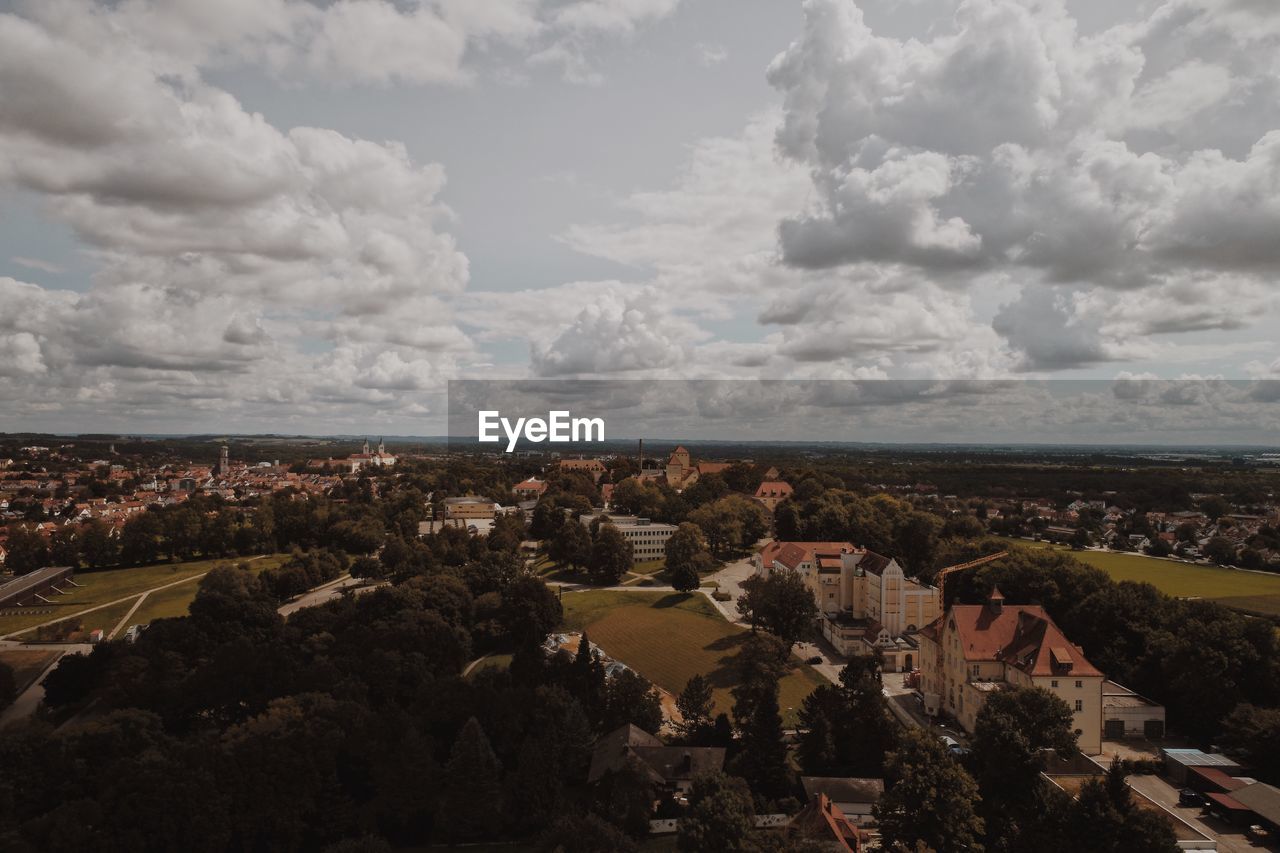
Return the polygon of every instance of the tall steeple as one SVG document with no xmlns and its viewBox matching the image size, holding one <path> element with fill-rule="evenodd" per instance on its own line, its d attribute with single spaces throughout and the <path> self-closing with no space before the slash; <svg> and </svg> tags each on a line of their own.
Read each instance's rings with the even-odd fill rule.
<svg viewBox="0 0 1280 853">
<path fill-rule="evenodd" d="M 361 454 L 368 455 L 370 452 L 370 446 L 367 437 L 363 442 Z"/>
<path fill-rule="evenodd" d="M 230 471 L 229 456 L 229 445 L 223 444 L 220 449 L 219 461 L 215 473 L 221 476 L 227 475 Z"/>
<path fill-rule="evenodd" d="M 386 453 L 384 438 L 380 437 L 377 449 L 378 454 L 382 455 Z"/>
</svg>

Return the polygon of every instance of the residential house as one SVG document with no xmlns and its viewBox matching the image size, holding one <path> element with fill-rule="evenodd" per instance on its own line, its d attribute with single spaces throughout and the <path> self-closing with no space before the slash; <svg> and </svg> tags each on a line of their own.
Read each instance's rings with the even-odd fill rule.
<svg viewBox="0 0 1280 853">
<path fill-rule="evenodd" d="M 791 496 L 793 490 L 790 484 L 784 481 L 775 480 L 762 482 L 756 491 L 754 497 L 768 510 L 772 512 L 780 502 Z"/>
<path fill-rule="evenodd" d="M 863 840 L 861 832 L 840 807 L 823 794 L 819 793 L 811 798 L 809 802 L 790 822 L 786 830 L 786 834 L 820 842 L 824 848 L 847 853 L 858 853 L 862 850 Z"/>
<path fill-rule="evenodd" d="M 548 489 L 548 482 L 534 478 L 529 478 L 515 485 L 512 490 L 514 496 L 520 500 L 524 500 L 537 499 Z"/>
<path fill-rule="evenodd" d="M 650 778 L 659 792 L 679 797 L 687 794 L 694 778 L 701 774 L 720 771 L 724 765 L 725 749 L 717 747 L 668 746 L 655 736 L 630 723 L 601 737 L 595 745 L 588 773 L 588 784 L 595 784 L 611 773 L 619 772 L 628 762 L 635 762 Z"/>
<path fill-rule="evenodd" d="M 884 791 L 884 779 L 872 778 L 802 776 L 801 781 L 807 796 L 812 800 L 819 796 L 824 796 L 833 803 L 853 822 L 859 825 L 870 823 L 873 819 L 872 815 L 874 806 L 878 803 Z"/>
</svg>

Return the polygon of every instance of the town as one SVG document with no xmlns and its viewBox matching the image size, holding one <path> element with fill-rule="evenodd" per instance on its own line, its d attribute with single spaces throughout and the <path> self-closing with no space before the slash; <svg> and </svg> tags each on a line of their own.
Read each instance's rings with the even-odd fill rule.
<svg viewBox="0 0 1280 853">
<path fill-rule="evenodd" d="M 1028 461 L 992 451 L 826 450 L 635 443 L 600 454 L 479 452 L 387 440 L 61 438 L 27 435 L 0 441 L 0 754 L 0 805 L 9 840 L 36 849 L 70 849 L 65 823 L 95 813 L 93 836 L 120 846 L 144 834 L 167 849 L 412 849 L 427 844 L 514 843 L 515 849 L 846 850 L 1238 850 L 1272 846 L 1280 824 L 1280 669 L 1280 509 L 1271 457 L 1107 454 Z M 113 782 L 55 796 L 50 769 L 73 761 Z M 228 791 L 215 803 L 172 780 L 185 756 L 200 756 L 201 776 L 188 785 Z M 141 796 L 153 805 L 140 818 L 120 805 Z"/>
</svg>

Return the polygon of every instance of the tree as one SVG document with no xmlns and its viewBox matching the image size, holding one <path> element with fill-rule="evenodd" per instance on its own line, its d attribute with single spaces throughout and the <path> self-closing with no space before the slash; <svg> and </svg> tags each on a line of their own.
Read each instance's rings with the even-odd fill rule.
<svg viewBox="0 0 1280 853">
<path fill-rule="evenodd" d="M 16 684 L 13 671 L 11 667 L 0 661 L 0 711 L 10 706 L 17 698 Z"/>
<path fill-rule="evenodd" d="M 607 774 L 600 780 L 595 789 L 595 807 L 607 819 L 633 837 L 642 838 L 648 834 L 656 793 L 650 771 L 633 755 L 627 755 L 621 767 Z"/>
<path fill-rule="evenodd" d="M 1161 814 L 1147 809 L 1133 807 L 1131 789 L 1126 785 L 1126 764 L 1117 757 L 1112 762 L 1104 778 L 1090 777 L 1082 785 L 1068 813 L 1065 834 L 1071 843 L 1071 849 L 1096 851 L 1100 853 L 1174 853 L 1179 849 L 1171 824 Z"/>
<path fill-rule="evenodd" d="M 874 777 L 882 777 L 886 752 L 892 749 L 896 740 L 897 726 L 887 707 L 874 661 L 854 658 L 841 672 L 839 686 L 822 685 L 806 698 L 801 709 L 800 760 L 805 771 L 812 775 Z"/>
<path fill-rule="evenodd" d="M 1242 758 L 1246 764 L 1254 770 L 1258 778 L 1273 784 L 1280 780 L 1280 709 L 1261 708 L 1245 703 L 1237 706 L 1223 722 L 1222 742 L 1224 747 Z"/>
<path fill-rule="evenodd" d="M 111 536 L 111 528 L 97 518 L 82 527 L 82 540 L 81 551 L 85 564 L 90 568 L 99 568 L 116 564 L 120 558 L 120 550 L 116 540 Z"/>
<path fill-rule="evenodd" d="M 688 810 L 678 823 L 677 846 L 682 853 L 723 853 L 749 850 L 749 835 L 754 826 L 754 811 L 750 792 L 743 781 L 718 772 L 696 776 L 691 785 Z"/>
<path fill-rule="evenodd" d="M 1221 496 L 1215 495 L 1210 495 L 1200 500 L 1199 505 L 1199 509 L 1212 521 L 1216 521 L 1231 512 L 1231 506 L 1229 502 Z"/>
<path fill-rule="evenodd" d="M 1221 536 L 1215 536 L 1209 539 L 1204 551 L 1205 557 L 1219 565 L 1228 565 L 1234 563 L 1236 556 L 1236 545 L 1230 540 Z"/>
<path fill-rule="evenodd" d="M 560 816 L 544 833 L 538 840 L 537 853 L 603 853 L 610 850 L 619 853 L 635 853 L 637 848 L 633 841 L 613 826 L 595 815 L 569 815 Z"/>
<path fill-rule="evenodd" d="M 713 723 L 714 704 L 712 687 L 709 681 L 700 674 L 695 674 L 688 681 L 676 700 L 676 707 L 682 719 L 675 726 L 683 738 L 695 744 L 701 744 L 710 734 Z"/>
<path fill-rule="evenodd" d="M 8 527 L 6 567 L 16 575 L 22 575 L 43 567 L 50 565 L 50 556 L 48 548 L 42 536 L 31 526 L 24 524 L 18 524 Z"/>
<path fill-rule="evenodd" d="M 812 634 L 818 611 L 813 596 L 798 573 L 787 570 L 774 570 L 765 578 L 754 576 L 741 583 L 745 593 L 738 601 L 738 611 L 754 628 L 760 627 L 782 639 L 785 657 L 796 642 L 806 639 Z"/>
<path fill-rule="evenodd" d="M 573 568 L 585 568 L 590 564 L 592 543 L 588 532 L 584 525 L 569 518 L 553 535 L 548 547 L 548 556 L 561 566 Z"/>
<path fill-rule="evenodd" d="M 666 566 L 673 587 L 678 590 L 688 592 L 697 589 L 700 583 L 700 573 L 709 569 L 713 563 L 706 540 L 699 525 L 683 521 L 665 544 Z"/>
<path fill-rule="evenodd" d="M 121 558 L 125 563 L 140 564 L 155 562 L 162 552 L 163 528 L 155 513 L 151 511 L 145 511 L 128 518 L 121 531 Z"/>
<path fill-rule="evenodd" d="M 1052 749 L 1065 757 L 1073 756 L 1077 750 L 1072 709 L 1060 697 L 1040 687 L 1017 687 L 990 694 L 976 718 L 972 746 L 975 773 L 982 795 L 982 814 L 992 837 L 1016 839 L 1024 824 L 1034 822 L 1043 792 L 1039 779 L 1045 750 Z"/>
<path fill-rule="evenodd" d="M 463 727 L 454 745 L 445 769 L 445 783 L 437 817 L 439 827 L 445 836 L 456 841 L 471 841 L 493 837 L 495 833 L 494 816 L 502 813 L 501 804 L 501 766 L 482 727 L 475 717 L 471 717 Z"/>
<path fill-rule="evenodd" d="M 610 731 L 628 723 L 650 732 L 657 732 L 663 724 L 663 719 L 660 696 L 651 683 L 633 671 L 628 669 L 619 671 L 605 680 L 601 716 L 601 730 Z"/>
<path fill-rule="evenodd" d="M 787 749 L 783 737 L 782 722 L 778 701 L 778 673 L 765 670 L 751 673 L 731 691 L 735 699 L 734 714 L 739 731 L 740 751 L 733 761 L 733 771 L 747 780 L 752 790 L 763 797 L 774 798 L 785 796 L 791 780 L 787 760 Z"/>
<path fill-rule="evenodd" d="M 633 547 L 616 526 L 610 523 L 601 525 L 591 549 L 589 573 L 593 582 L 600 585 L 616 585 L 620 580 L 633 566 Z"/>
<path fill-rule="evenodd" d="M 930 731 L 912 728 L 904 734 L 897 748 L 889 757 L 887 767 L 888 787 L 874 811 L 884 847 L 889 850 L 915 851 L 922 845 L 939 853 L 980 853 L 984 825 L 974 809 L 979 801 L 978 788 L 972 777 L 956 762 Z"/>
<path fill-rule="evenodd" d="M 510 637 L 517 647 L 524 648 L 540 645 L 560 623 L 563 617 L 563 610 L 559 598 L 542 580 L 531 575 L 519 575 L 501 590 L 503 620 Z"/>
<path fill-rule="evenodd" d="M 592 648 L 586 631 L 584 629 L 569 674 L 569 688 L 571 693 L 578 698 L 587 714 L 597 720 L 603 707 L 606 676 L 601 661 Z"/>
<path fill-rule="evenodd" d="M 937 516 L 931 513 L 913 511 L 906 514 L 895 526 L 893 541 L 895 552 L 901 560 L 908 576 L 915 576 L 933 567 L 939 536 L 944 522 Z"/>
</svg>

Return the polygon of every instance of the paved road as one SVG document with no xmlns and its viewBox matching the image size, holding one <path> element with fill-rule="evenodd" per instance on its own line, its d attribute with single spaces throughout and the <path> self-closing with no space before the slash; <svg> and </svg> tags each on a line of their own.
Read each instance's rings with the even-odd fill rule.
<svg viewBox="0 0 1280 853">
<path fill-rule="evenodd" d="M 19 695 L 14 704 L 0 713 L 0 730 L 17 721 L 24 720 L 33 714 L 45 696 L 43 681 L 66 653 L 81 653 L 88 654 L 92 649 L 92 644 L 58 644 L 40 647 L 56 649 L 61 652 L 23 693 Z"/>
<path fill-rule="evenodd" d="M 1217 843 L 1219 852 L 1228 853 L 1256 853 L 1261 850 L 1277 850 L 1277 846 L 1255 844 L 1244 835 L 1242 827 L 1235 827 L 1206 816 L 1199 807 L 1182 807 L 1177 804 L 1178 789 L 1161 777 L 1145 775 L 1128 776 L 1129 786 L 1166 808 Z"/>
<path fill-rule="evenodd" d="M 282 605 L 278 610 L 281 615 L 287 617 L 291 614 L 301 609 L 318 605 L 342 596 L 344 591 L 353 589 L 356 594 L 387 585 L 387 580 L 368 584 L 360 579 L 353 578 L 348 575 L 343 575 L 335 580 L 320 586 Z"/>
</svg>

